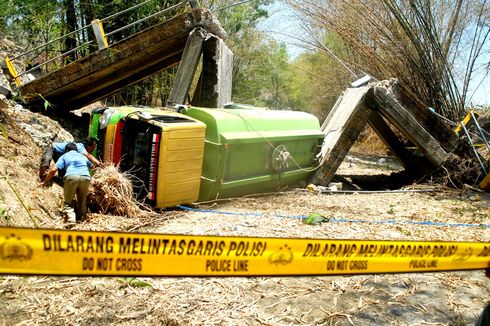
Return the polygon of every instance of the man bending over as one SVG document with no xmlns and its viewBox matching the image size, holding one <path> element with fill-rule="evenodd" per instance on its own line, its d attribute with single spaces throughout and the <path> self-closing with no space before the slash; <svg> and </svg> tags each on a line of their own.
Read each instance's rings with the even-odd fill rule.
<svg viewBox="0 0 490 326">
<path fill-rule="evenodd" d="M 55 163 L 65 152 L 65 148 L 68 143 L 64 142 L 55 142 L 45 147 L 40 161 L 39 177 L 42 182 L 46 176 L 47 171 L 50 169 L 51 161 L 52 159 Z M 76 148 L 77 152 L 85 156 L 92 164 L 96 165 L 100 165 L 100 162 L 94 156 L 90 154 L 95 148 L 96 144 L 96 138 L 89 137 L 81 143 L 76 143 Z M 57 172 L 60 177 L 64 177 L 64 172 L 65 171 L 61 170 Z"/>
<path fill-rule="evenodd" d="M 57 161 L 54 167 L 50 169 L 43 182 L 41 185 L 45 187 L 49 185 L 49 182 L 59 170 L 66 170 L 63 187 L 64 189 L 64 209 L 68 217 L 68 223 L 72 224 L 76 223 L 77 218 L 83 220 L 86 216 L 87 209 L 86 206 L 86 199 L 91 178 L 89 170 L 93 165 L 85 156 L 77 152 L 77 145 L 74 143 L 68 143 L 65 148 L 65 153 Z M 77 198 L 77 205 L 75 210 L 72 203 L 75 193 Z"/>
</svg>

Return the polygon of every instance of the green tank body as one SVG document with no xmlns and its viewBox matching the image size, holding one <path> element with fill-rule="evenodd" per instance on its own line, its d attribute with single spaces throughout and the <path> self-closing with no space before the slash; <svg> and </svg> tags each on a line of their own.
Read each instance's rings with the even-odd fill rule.
<svg viewBox="0 0 490 326">
<path fill-rule="evenodd" d="M 303 112 L 256 109 L 208 109 L 195 107 L 187 109 L 183 113 L 206 124 L 205 147 L 199 201 L 203 201 L 279 190 L 287 185 L 304 180 L 313 172 L 317 164 L 316 155 L 325 135 L 321 132 L 318 119 L 313 115 Z"/>
</svg>

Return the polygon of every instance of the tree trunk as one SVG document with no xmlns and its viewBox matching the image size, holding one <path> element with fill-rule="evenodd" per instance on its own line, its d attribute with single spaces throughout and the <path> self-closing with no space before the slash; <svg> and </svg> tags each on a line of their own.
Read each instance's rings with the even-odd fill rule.
<svg viewBox="0 0 490 326">
<path fill-rule="evenodd" d="M 69 33 L 75 31 L 77 28 L 76 16 L 75 5 L 74 0 L 64 0 L 64 5 L 66 12 L 66 32 Z M 67 52 L 77 47 L 77 43 L 76 38 L 76 34 L 73 34 L 65 38 L 65 48 L 64 52 Z M 65 56 L 64 58 L 65 64 L 76 60 L 76 51 Z"/>
<path fill-rule="evenodd" d="M 80 3 L 80 7 L 83 18 L 84 25 L 86 26 L 91 24 L 91 22 L 95 17 L 94 11 L 93 2 L 92 0 L 85 0 L 81 2 Z M 96 44 L 95 37 L 91 28 L 90 28 L 85 32 L 87 33 L 87 37 L 86 41 L 92 41 L 95 46 L 95 47 L 88 46 L 88 53 L 92 52 L 91 49 L 97 49 Z"/>
</svg>

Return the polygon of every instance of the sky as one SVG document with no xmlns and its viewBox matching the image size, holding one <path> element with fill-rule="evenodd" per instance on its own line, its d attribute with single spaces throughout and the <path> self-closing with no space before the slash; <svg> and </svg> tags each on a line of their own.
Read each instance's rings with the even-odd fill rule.
<svg viewBox="0 0 490 326">
<path fill-rule="evenodd" d="M 284 3 L 275 1 L 272 5 L 268 6 L 269 17 L 258 26 L 260 30 L 271 36 L 279 42 L 286 45 L 290 59 L 293 59 L 306 50 L 301 45 L 301 40 L 306 39 L 308 35 L 301 26 L 301 21 L 295 12 L 286 5 Z"/>
<path fill-rule="evenodd" d="M 260 30 L 271 36 L 279 42 L 285 44 L 287 48 L 290 60 L 294 60 L 300 54 L 307 51 L 301 41 L 310 38 L 307 32 L 301 26 L 301 19 L 296 15 L 294 11 L 285 4 L 276 0 L 273 4 L 268 6 L 269 13 L 269 17 L 258 26 Z M 482 80 L 484 72 L 481 68 L 478 73 L 474 74 L 473 82 L 470 85 L 470 94 L 474 94 L 471 100 L 471 104 L 475 105 L 490 106 L 490 76 L 488 75 Z M 490 63 L 490 53 L 481 59 Z M 476 87 L 476 93 L 474 90 Z"/>
</svg>

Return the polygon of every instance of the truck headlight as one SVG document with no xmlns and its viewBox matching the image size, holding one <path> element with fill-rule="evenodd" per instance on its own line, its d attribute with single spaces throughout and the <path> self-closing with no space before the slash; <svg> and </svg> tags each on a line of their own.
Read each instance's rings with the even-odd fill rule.
<svg viewBox="0 0 490 326">
<path fill-rule="evenodd" d="M 103 129 L 106 128 L 112 115 L 115 111 L 114 109 L 106 109 L 102 114 L 99 119 L 99 129 Z"/>
</svg>

